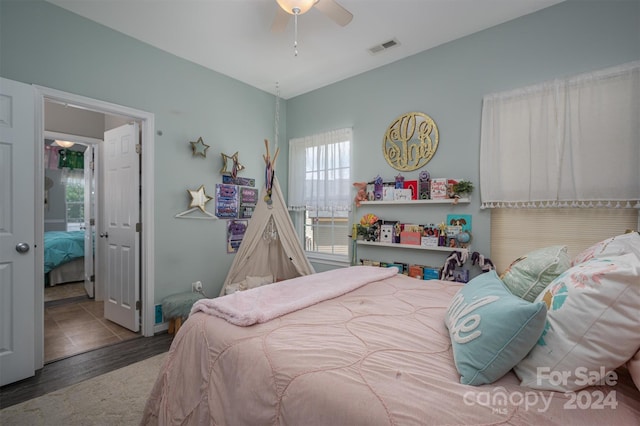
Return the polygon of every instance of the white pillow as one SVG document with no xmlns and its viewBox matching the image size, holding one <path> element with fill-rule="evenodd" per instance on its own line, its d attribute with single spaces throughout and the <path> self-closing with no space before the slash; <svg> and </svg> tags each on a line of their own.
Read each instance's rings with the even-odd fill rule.
<svg viewBox="0 0 640 426">
<path fill-rule="evenodd" d="M 640 258 L 640 234 L 636 231 L 609 238 L 599 242 L 586 249 L 574 257 L 571 261 L 571 266 L 574 266 L 595 257 L 610 256 L 615 256 L 630 253 L 635 253 L 636 256 Z"/>
<path fill-rule="evenodd" d="M 238 291 L 243 291 L 247 289 L 247 287 L 246 280 L 243 280 L 243 281 L 235 283 L 228 284 L 225 290 L 225 295 L 232 294 Z"/>
<path fill-rule="evenodd" d="M 532 350 L 514 369 L 521 381 L 521 385 L 538 389 L 565 391 L 577 390 L 593 384 L 590 378 L 599 383 L 611 372 L 628 361 L 640 347 L 640 316 L 637 311 L 640 304 L 640 258 L 631 253 L 620 256 L 593 258 L 571 268 L 557 278 L 536 298 L 536 302 L 543 301 L 547 304 L 547 321 L 542 335 Z"/>
<path fill-rule="evenodd" d="M 272 275 L 269 275 L 265 276 L 248 276 L 246 277 L 246 281 L 247 289 L 250 289 L 264 285 L 273 283 L 273 277 Z"/>
</svg>

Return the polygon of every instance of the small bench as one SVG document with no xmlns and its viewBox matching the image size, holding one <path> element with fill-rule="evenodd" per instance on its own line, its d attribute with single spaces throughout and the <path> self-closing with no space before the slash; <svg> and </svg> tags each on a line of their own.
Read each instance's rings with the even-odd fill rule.
<svg viewBox="0 0 640 426">
<path fill-rule="evenodd" d="M 171 334 L 177 333 L 183 322 L 183 321 L 187 319 L 194 303 L 205 297 L 201 294 L 192 292 L 184 292 L 165 297 L 162 301 L 162 308 L 163 316 L 169 320 L 169 324 L 168 333 Z"/>
</svg>

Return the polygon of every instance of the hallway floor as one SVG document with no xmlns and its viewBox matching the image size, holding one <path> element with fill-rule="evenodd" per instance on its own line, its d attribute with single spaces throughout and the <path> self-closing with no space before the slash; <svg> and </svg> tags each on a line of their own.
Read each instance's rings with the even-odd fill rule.
<svg viewBox="0 0 640 426">
<path fill-rule="evenodd" d="M 139 337 L 140 335 L 109 321 L 104 318 L 104 301 L 97 302 L 87 297 L 82 284 L 70 283 L 45 288 L 44 327 L 44 362 L 47 363 L 112 344 Z"/>
</svg>

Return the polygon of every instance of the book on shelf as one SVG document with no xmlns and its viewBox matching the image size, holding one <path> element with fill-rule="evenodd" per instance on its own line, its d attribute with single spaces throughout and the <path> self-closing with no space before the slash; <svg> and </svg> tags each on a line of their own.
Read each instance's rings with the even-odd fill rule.
<svg viewBox="0 0 640 426">
<path fill-rule="evenodd" d="M 402 244 L 415 245 L 420 246 L 421 244 L 421 236 L 420 232 L 402 231 L 400 234 L 400 243 Z"/>
<path fill-rule="evenodd" d="M 426 280 L 440 279 L 440 268 L 439 268 L 427 266 L 423 267 L 423 279 Z"/>
<path fill-rule="evenodd" d="M 409 267 L 408 275 L 413 278 L 422 279 L 423 279 L 423 266 L 421 265 L 411 264 Z"/>
<path fill-rule="evenodd" d="M 404 183 L 404 188 L 410 190 L 410 199 L 413 200 L 417 200 L 418 198 L 418 181 L 416 180 L 405 180 Z"/>
<path fill-rule="evenodd" d="M 412 191 L 410 188 L 406 188 L 400 189 L 396 188 L 394 191 L 394 200 L 397 201 L 411 201 L 412 199 Z"/>
<path fill-rule="evenodd" d="M 446 226 L 460 226 L 462 231 L 472 232 L 472 215 L 468 214 L 447 214 Z"/>
<path fill-rule="evenodd" d="M 431 188 L 430 198 L 435 200 L 440 199 L 449 199 L 448 192 L 448 178 L 435 178 L 431 180 Z"/>
<path fill-rule="evenodd" d="M 395 187 L 389 186 L 384 186 L 383 188 L 382 201 L 392 201 L 395 199 L 395 195 L 396 191 Z"/>
</svg>

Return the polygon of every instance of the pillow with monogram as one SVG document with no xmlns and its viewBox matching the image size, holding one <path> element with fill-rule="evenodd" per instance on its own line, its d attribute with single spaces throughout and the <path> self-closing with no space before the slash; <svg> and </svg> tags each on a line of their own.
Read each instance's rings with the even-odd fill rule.
<svg viewBox="0 0 640 426">
<path fill-rule="evenodd" d="M 476 277 L 458 291 L 446 312 L 445 324 L 448 329 L 452 344 L 454 360 L 462 384 L 479 385 L 491 383 L 499 379 L 521 361 L 534 346 L 543 332 L 546 318 L 546 306 L 543 302 L 533 303 L 522 299 L 512 294 L 499 278 L 494 269 Z"/>
</svg>

